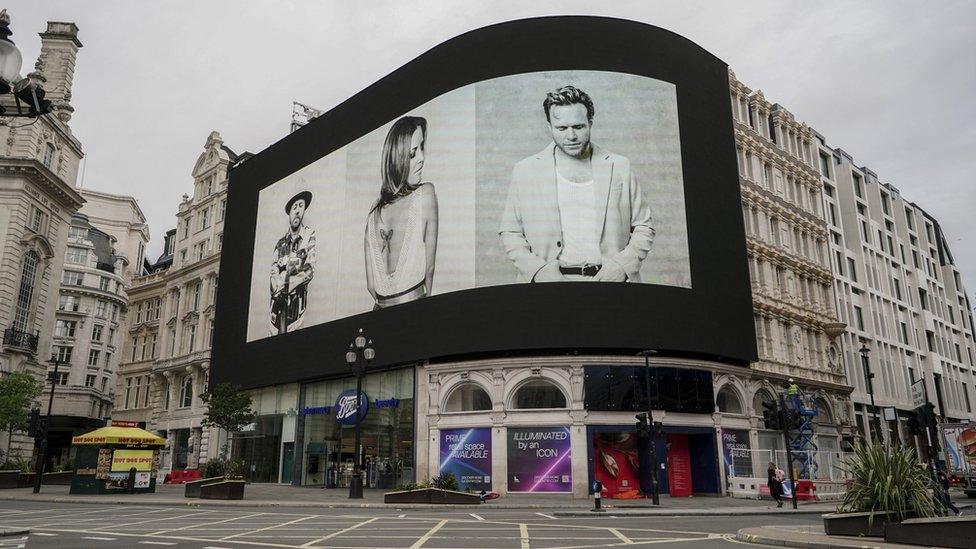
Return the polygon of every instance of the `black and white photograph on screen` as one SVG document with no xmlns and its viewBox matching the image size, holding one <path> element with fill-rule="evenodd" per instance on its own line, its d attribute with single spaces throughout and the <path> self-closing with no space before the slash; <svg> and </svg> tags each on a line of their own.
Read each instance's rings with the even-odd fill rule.
<svg viewBox="0 0 976 549">
<path fill-rule="evenodd" d="M 518 270 L 518 280 L 524 282 L 568 281 L 639 282 L 640 265 L 650 251 L 654 236 L 650 211 L 627 158 L 602 148 L 591 141 L 591 131 L 594 121 L 595 107 L 587 92 L 568 84 L 548 93 L 542 103 L 551 140 L 541 151 L 518 162 L 514 168 L 499 232 L 506 254 Z"/>
<path fill-rule="evenodd" d="M 553 71 L 514 75 L 483 81 L 450 91 L 398 117 L 260 190 L 254 250 L 276 249 L 271 280 L 272 299 L 268 301 L 267 264 L 256 253 L 252 267 L 247 342 L 259 339 L 274 335 L 380 309 L 434 299 L 443 294 L 482 287 L 539 282 L 638 283 L 690 288 L 691 280 L 675 85 L 641 76 L 599 71 Z M 288 233 L 281 238 L 281 207 L 288 206 Z"/>
<path fill-rule="evenodd" d="M 279 239 L 274 248 L 274 259 L 271 266 L 270 281 L 271 300 L 270 331 L 271 335 L 281 334 L 301 327 L 307 307 L 308 297 L 308 287 L 313 278 L 316 257 L 315 246 L 315 232 L 303 222 L 312 201 L 312 193 L 306 190 L 295 195 L 285 204 L 284 209 L 287 216 L 288 228 L 284 236 Z"/>
<path fill-rule="evenodd" d="M 366 286 L 378 309 L 419 299 L 431 295 L 435 269 L 438 229 L 438 205 L 434 185 L 423 180 L 427 131 L 427 122 L 423 117 L 406 116 L 397 120 L 389 131 L 383 144 L 381 164 L 382 178 L 379 197 L 367 216 L 365 231 L 365 244 Z"/>
</svg>

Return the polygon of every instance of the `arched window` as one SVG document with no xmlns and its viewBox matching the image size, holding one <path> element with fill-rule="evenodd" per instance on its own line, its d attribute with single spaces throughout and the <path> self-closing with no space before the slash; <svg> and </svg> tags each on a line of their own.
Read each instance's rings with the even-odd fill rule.
<svg viewBox="0 0 976 549">
<path fill-rule="evenodd" d="M 830 408 L 826 401 L 821 398 L 817 398 L 814 403 L 814 406 L 817 412 L 816 422 L 823 424 L 830 424 L 834 423 Z"/>
<path fill-rule="evenodd" d="M 189 407 L 192 405 L 193 391 L 193 379 L 191 375 L 184 375 L 181 385 L 180 407 Z"/>
<path fill-rule="evenodd" d="M 716 403 L 719 411 L 723 413 L 734 414 L 743 414 L 743 409 L 741 401 L 736 392 L 730 386 L 724 386 L 718 393 L 716 399 Z"/>
<path fill-rule="evenodd" d="M 27 332 L 30 324 L 30 318 L 32 310 L 32 300 L 35 286 L 37 270 L 39 262 L 39 255 L 33 250 L 28 250 L 24 255 L 22 265 L 21 279 L 18 291 L 17 303 L 14 317 L 13 328 L 22 332 Z"/>
<path fill-rule="evenodd" d="M 522 385 L 515 394 L 512 403 L 514 409 L 540 409 L 567 408 L 566 397 L 559 388 L 551 382 L 543 380 L 532 380 Z"/>
<path fill-rule="evenodd" d="M 444 412 L 455 412 L 484 411 L 493 409 L 491 399 L 486 391 L 481 387 L 474 383 L 464 383 L 453 390 L 447 400 L 445 407 Z"/>
<path fill-rule="evenodd" d="M 756 392 L 753 403 L 754 409 L 754 414 L 760 416 L 762 415 L 764 409 L 762 405 L 763 402 L 772 403 L 776 403 L 775 399 L 769 391 L 764 389 L 761 389 Z"/>
</svg>

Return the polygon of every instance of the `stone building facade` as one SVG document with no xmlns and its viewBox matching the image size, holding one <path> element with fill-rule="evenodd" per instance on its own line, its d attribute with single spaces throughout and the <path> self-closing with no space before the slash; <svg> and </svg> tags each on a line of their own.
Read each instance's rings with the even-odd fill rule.
<svg viewBox="0 0 976 549">
<path fill-rule="evenodd" d="M 113 405 L 119 356 L 128 305 L 126 292 L 134 275 L 140 274 L 142 255 L 150 237 L 145 218 L 133 197 L 78 189 L 87 202 L 72 218 L 69 226 L 50 355 L 59 361 L 49 434 L 48 456 L 53 466 L 68 460 L 72 437 L 104 425 Z M 47 385 L 40 401 L 47 402 L 50 389 Z"/>
<path fill-rule="evenodd" d="M 81 143 L 72 132 L 69 124 L 73 110 L 70 101 L 76 54 L 82 45 L 78 39 L 78 28 L 73 23 L 49 22 L 46 31 L 41 34 L 41 51 L 31 76 L 41 81 L 54 105 L 54 114 L 39 117 L 35 123 L 23 124 L 24 120 L 0 116 L 0 325 L 3 331 L 3 341 L 0 347 L 0 375 L 27 370 L 42 379 L 50 366 L 48 353 L 51 348 L 62 266 L 66 249 L 68 228 L 73 215 L 85 202 L 75 185 L 80 161 L 83 155 Z M 10 445 L 12 454 L 28 457 L 32 441 L 16 432 Z M 12 95 L 1 99 L 8 112 L 15 111 Z M 8 433 L 0 433 L 0 448 L 7 449 Z"/>
<path fill-rule="evenodd" d="M 755 430 L 754 449 L 784 448 L 781 434 L 763 428 L 762 401 L 772 401 L 790 378 L 794 379 L 818 411 L 816 443 L 819 451 L 835 453 L 848 448 L 853 434 L 849 386 L 840 356 L 840 343 L 836 338 L 844 329 L 837 319 L 827 242 L 828 232 L 821 199 L 822 185 L 817 167 L 817 146 L 814 132 L 781 105 L 768 102 L 761 91 L 751 89 L 730 74 L 731 99 L 740 176 L 743 214 L 754 307 L 759 361 L 751 365 L 750 376 L 731 376 L 725 381 Z M 718 387 L 719 411 L 727 400 Z"/>
<path fill-rule="evenodd" d="M 911 387 L 914 382 L 924 380 L 926 395 L 940 418 L 950 422 L 976 420 L 974 413 L 976 386 L 976 353 L 971 302 L 962 285 L 960 274 L 938 221 L 919 206 L 903 197 L 897 188 L 881 181 L 875 172 L 854 162 L 853 156 L 841 149 L 828 147 L 824 138 L 818 135 L 818 164 L 823 183 L 823 199 L 826 206 L 831 257 L 836 290 L 836 307 L 847 328 L 843 335 L 843 362 L 848 379 L 853 387 L 854 414 L 859 434 L 870 441 L 913 444 L 917 441 L 909 430 L 909 420 L 915 415 Z M 867 364 L 859 351 L 867 348 Z M 866 375 L 873 372 L 870 388 Z"/>
<path fill-rule="evenodd" d="M 131 310 L 117 385 L 115 418 L 147 422 L 149 428 L 163 435 L 168 442 L 162 462 L 162 470 L 198 467 L 217 454 L 220 444 L 216 430 L 201 426 L 206 408 L 200 397 L 207 389 L 220 252 L 226 203 L 228 169 L 239 157 L 225 145 L 217 132 L 212 131 L 193 169 L 194 192 L 192 197 L 185 195 L 179 206 L 176 231 L 167 235 L 164 252 L 157 262 L 149 267 L 149 273 L 134 280 L 129 296 Z"/>
</svg>

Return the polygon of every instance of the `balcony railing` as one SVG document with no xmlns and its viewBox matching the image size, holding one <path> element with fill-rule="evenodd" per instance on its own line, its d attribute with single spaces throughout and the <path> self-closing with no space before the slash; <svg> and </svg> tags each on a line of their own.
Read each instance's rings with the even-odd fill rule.
<svg viewBox="0 0 976 549">
<path fill-rule="evenodd" d="M 11 327 L 4 330 L 3 341 L 3 345 L 28 350 L 33 353 L 37 352 L 39 336 L 39 332 L 31 333 L 22 331 L 15 328 Z"/>
</svg>

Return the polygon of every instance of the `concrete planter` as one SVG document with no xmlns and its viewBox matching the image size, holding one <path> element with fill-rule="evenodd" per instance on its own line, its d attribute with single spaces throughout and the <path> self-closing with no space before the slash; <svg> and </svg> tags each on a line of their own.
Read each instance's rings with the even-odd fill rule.
<svg viewBox="0 0 976 549">
<path fill-rule="evenodd" d="M 224 477 L 210 477 L 212 478 L 201 479 L 184 482 L 185 490 L 184 496 L 190 498 L 199 498 L 201 494 L 201 489 L 203 485 L 219 482 L 224 480 Z"/>
<path fill-rule="evenodd" d="M 17 488 L 20 474 L 20 471 L 16 470 L 2 470 L 0 473 L 0 489 Z"/>
<path fill-rule="evenodd" d="M 245 480 L 222 480 L 201 485 L 199 498 L 204 499 L 239 500 L 244 499 Z"/>
<path fill-rule="evenodd" d="M 976 517 L 939 517 L 937 518 L 909 519 L 899 523 L 890 522 L 886 525 L 884 538 L 886 542 L 910 545 L 933 546 L 966 549 L 973 547 L 976 539 Z"/>
<path fill-rule="evenodd" d="M 17 488 L 22 488 L 33 487 L 36 475 L 37 474 L 32 472 L 28 473 L 22 472 L 19 474 Z"/>
<path fill-rule="evenodd" d="M 44 473 L 42 476 L 42 485 L 57 485 L 68 486 L 71 484 L 71 480 L 74 475 L 74 471 L 64 471 L 60 472 Z"/>
<path fill-rule="evenodd" d="M 392 492 L 384 494 L 384 502 L 388 504 L 418 503 L 425 504 L 472 504 L 476 505 L 481 503 L 480 497 L 476 494 L 433 488 L 424 488 L 415 490 Z"/>
<path fill-rule="evenodd" d="M 897 523 L 896 514 L 886 511 L 875 511 L 873 515 L 873 522 L 871 518 L 872 512 L 848 513 L 836 513 L 822 515 L 825 533 L 829 535 L 861 537 L 884 537 L 886 523 Z"/>
</svg>

